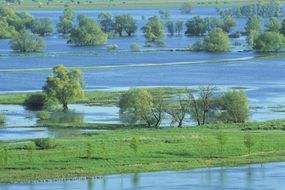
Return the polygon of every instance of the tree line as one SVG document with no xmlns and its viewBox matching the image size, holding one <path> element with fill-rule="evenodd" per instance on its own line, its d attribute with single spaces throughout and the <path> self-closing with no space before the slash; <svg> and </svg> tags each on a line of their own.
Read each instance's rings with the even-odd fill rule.
<svg viewBox="0 0 285 190">
<path fill-rule="evenodd" d="M 184 93 L 171 98 L 164 97 L 160 91 L 151 92 L 144 89 L 130 89 L 120 97 L 119 105 L 120 111 L 120 118 L 122 122 L 130 125 L 137 124 L 142 124 L 148 127 L 159 127 L 166 117 L 170 116 L 173 125 L 177 125 L 179 128 L 183 126 L 186 119 L 189 118 L 197 123 L 197 125 L 204 125 L 215 122 L 234 123 L 243 123 L 247 121 L 249 116 L 249 112 L 248 99 L 246 95 L 243 91 L 229 91 L 221 94 L 215 93 L 216 88 L 209 86 L 207 87 L 200 87 L 196 90 L 186 89 Z"/>
</svg>

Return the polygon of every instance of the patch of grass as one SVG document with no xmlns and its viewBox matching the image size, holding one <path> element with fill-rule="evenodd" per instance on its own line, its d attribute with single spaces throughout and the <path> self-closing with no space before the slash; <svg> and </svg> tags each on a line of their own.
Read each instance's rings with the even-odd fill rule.
<svg viewBox="0 0 285 190">
<path fill-rule="evenodd" d="M 218 131 L 205 128 L 194 127 L 180 129 L 174 128 L 118 130 L 105 133 L 97 133 L 93 135 L 81 135 L 55 139 L 57 145 L 54 149 L 42 150 L 33 150 L 32 155 L 33 162 L 31 162 L 31 151 L 26 148 L 29 142 L 20 144 L 0 144 L 0 151 L 6 147 L 8 151 L 8 160 L 6 164 L 0 168 L 0 182 L 18 182 L 34 180 L 69 178 L 87 176 L 95 176 L 122 173 L 150 171 L 171 170 L 184 170 L 196 168 L 220 166 L 230 166 L 242 164 L 281 161 L 285 161 L 285 133 L 280 131 L 244 131 L 229 128 L 221 130 L 227 139 L 226 143 L 223 146 L 223 156 L 221 153 L 219 142 L 216 137 Z M 248 149 L 244 144 L 244 137 L 249 134 L 256 144 L 251 146 L 250 154 L 248 154 Z M 130 145 L 133 139 L 139 140 L 139 148 L 135 155 Z M 93 147 L 92 152 L 92 159 L 86 159 L 86 145 L 88 144 Z"/>
</svg>

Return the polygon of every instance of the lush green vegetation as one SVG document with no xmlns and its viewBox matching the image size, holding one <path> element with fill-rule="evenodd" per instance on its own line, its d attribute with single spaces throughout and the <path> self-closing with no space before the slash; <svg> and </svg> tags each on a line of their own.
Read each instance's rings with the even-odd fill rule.
<svg viewBox="0 0 285 190">
<path fill-rule="evenodd" d="M 36 140 L 37 146 L 33 145 L 33 142 L 29 142 L 17 144 L 0 144 L 1 153 L 0 182 L 15 182 L 33 180 L 80 177 L 83 176 L 94 176 L 119 173 L 139 172 L 144 171 L 175 170 L 183 170 L 195 168 L 219 166 L 230 166 L 249 163 L 256 163 L 274 161 L 284 161 L 285 151 L 285 134 L 280 131 L 243 131 L 225 126 L 224 127 L 228 129 L 214 130 L 206 128 L 186 128 L 182 129 L 174 128 L 148 129 L 119 130 L 100 133 L 96 132 L 70 138 L 63 138 L 46 140 Z"/>
</svg>

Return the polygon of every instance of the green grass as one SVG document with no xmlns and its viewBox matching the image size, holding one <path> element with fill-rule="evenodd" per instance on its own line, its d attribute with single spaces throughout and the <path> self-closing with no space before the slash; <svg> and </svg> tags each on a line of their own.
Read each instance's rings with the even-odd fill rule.
<svg viewBox="0 0 285 190">
<path fill-rule="evenodd" d="M 196 127 L 198 128 L 185 128 L 181 129 L 175 128 L 145 129 L 120 130 L 101 133 L 94 133 L 77 136 L 70 138 L 58 138 L 53 141 L 57 144 L 56 148 L 47 150 L 28 150 L 27 147 L 32 147 L 30 142 L 19 144 L 0 144 L 0 150 L 4 150 L 4 145 L 8 150 L 8 162 L 0 167 L 0 182 L 19 182 L 35 180 L 52 179 L 73 178 L 87 176 L 96 176 L 123 173 L 168 170 L 184 170 L 196 168 L 220 166 L 234 166 L 243 164 L 280 161 L 285 161 L 285 133 L 282 131 L 242 131 L 238 129 L 222 129 L 228 138 L 228 140 L 224 147 L 224 153 L 221 155 L 217 140 L 216 141 L 217 130 Z M 252 149 L 252 153 L 249 155 L 243 143 L 245 134 L 251 134 L 256 143 Z M 129 146 L 133 136 L 139 140 L 138 151 L 136 155 Z M 93 153 L 90 159 L 87 158 L 88 144 L 95 148 L 91 151 Z"/>
</svg>

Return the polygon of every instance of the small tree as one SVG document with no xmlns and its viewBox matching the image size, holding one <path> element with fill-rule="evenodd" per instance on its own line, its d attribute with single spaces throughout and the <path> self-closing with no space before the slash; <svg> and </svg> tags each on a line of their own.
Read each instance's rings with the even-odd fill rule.
<svg viewBox="0 0 285 190">
<path fill-rule="evenodd" d="M 179 34 L 183 31 L 183 21 L 181 20 L 177 20 L 175 24 L 175 31 L 178 35 Z"/>
<path fill-rule="evenodd" d="M 223 18 L 223 23 L 224 21 L 222 29 L 227 33 L 231 32 L 231 30 L 236 26 L 236 22 L 231 16 L 227 16 Z"/>
<path fill-rule="evenodd" d="M 187 21 L 185 25 L 186 27 L 185 35 L 186 33 L 186 35 L 195 36 L 203 36 L 207 31 L 207 24 L 206 20 L 199 16 L 195 16 L 195 17 Z"/>
<path fill-rule="evenodd" d="M 14 51 L 18 51 L 23 53 L 30 52 L 38 52 L 42 51 L 46 48 L 46 44 L 44 40 L 39 36 L 26 31 L 22 31 L 17 35 L 10 41 L 10 45 L 11 47 Z"/>
<path fill-rule="evenodd" d="M 175 30 L 174 26 L 174 22 L 172 21 L 167 21 L 166 24 L 165 24 L 169 34 L 172 36 L 174 35 Z"/>
<path fill-rule="evenodd" d="M 112 32 L 114 24 L 114 18 L 112 14 L 113 13 L 101 13 L 98 15 L 98 19 L 103 31 L 108 33 Z"/>
<path fill-rule="evenodd" d="M 273 17 L 272 17 L 266 25 L 267 31 L 272 32 L 278 32 L 276 33 L 280 32 L 282 26 L 281 25 L 281 24 L 277 18 Z"/>
<path fill-rule="evenodd" d="M 119 16 L 115 16 L 115 20 L 113 24 L 113 28 L 115 32 L 119 34 L 121 37 L 123 34 L 123 32 L 125 32 L 130 36 L 136 32 L 137 28 L 136 22 L 134 18 L 130 15 L 117 15 Z"/>
<path fill-rule="evenodd" d="M 285 38 L 282 34 L 275 32 L 265 32 L 261 34 L 260 34 L 256 40 L 255 39 L 253 48 L 258 52 L 277 52 L 281 49 L 285 47 Z"/>
<path fill-rule="evenodd" d="M 53 21 L 49 18 L 40 18 L 42 19 L 33 20 L 31 24 L 31 28 L 30 26 L 32 32 L 36 34 L 40 34 L 38 35 L 43 36 L 50 35 L 52 32 L 53 34 L 54 29 L 54 25 Z"/>
<path fill-rule="evenodd" d="M 215 135 L 216 139 L 218 142 L 220 154 L 222 157 L 224 154 L 224 149 L 226 142 L 227 144 L 228 139 L 226 135 L 223 131 L 219 131 L 216 135 L 216 137 Z"/>
<path fill-rule="evenodd" d="M 229 46 L 229 40 L 228 36 L 224 33 L 222 29 L 218 28 L 210 32 L 209 33 L 204 39 L 204 49 L 209 52 L 224 52 L 229 51 L 230 47 Z"/>
<path fill-rule="evenodd" d="M 79 69 L 72 69 L 70 70 L 62 65 L 59 65 L 53 68 L 53 75 L 48 77 L 46 83 L 43 88 L 44 92 L 46 93 L 48 97 L 53 99 L 62 104 L 64 112 L 68 111 L 68 105 L 69 103 L 77 98 L 82 97 L 84 94 L 82 90 L 82 88 L 84 84 L 82 80 L 81 79 L 83 75 Z"/>
<path fill-rule="evenodd" d="M 79 25 L 77 27 L 73 28 L 69 37 L 68 43 L 70 43 L 74 44 L 78 46 L 92 46 L 101 45 L 105 43 L 106 42 L 108 38 L 108 34 L 104 33 L 101 29 L 100 25 L 97 24 L 96 21 L 82 15 L 79 15 L 78 18 Z"/>
<path fill-rule="evenodd" d="M 93 143 L 87 143 L 86 146 L 86 156 L 89 160 L 90 159 L 93 157 L 94 153 L 94 148 L 92 144 Z"/>
<path fill-rule="evenodd" d="M 183 123 L 186 117 L 190 107 L 189 100 L 185 97 L 179 96 L 178 100 L 173 103 L 169 103 L 171 104 L 169 105 L 166 112 L 171 116 L 173 125 L 174 124 L 177 123 L 177 127 L 182 129 Z"/>
<path fill-rule="evenodd" d="M 252 150 L 252 148 L 255 144 L 255 141 L 252 135 L 250 134 L 246 134 L 244 137 L 244 144 L 248 151 L 249 156 L 250 155 Z"/>
<path fill-rule="evenodd" d="M 250 32 L 250 31 L 254 30 L 260 32 L 261 30 L 261 26 L 262 18 L 258 16 L 253 16 L 249 18 L 246 24 L 245 29 L 246 33 L 249 34 Z"/>
<path fill-rule="evenodd" d="M 164 34 L 163 25 L 159 18 L 156 16 L 150 18 L 148 23 L 142 28 L 145 34 L 146 39 L 152 42 L 153 42 L 164 37 Z"/>
<path fill-rule="evenodd" d="M 130 145 L 130 147 L 133 151 L 136 155 L 137 154 L 139 147 L 139 140 L 137 138 L 133 137 L 131 141 L 129 147 Z"/>
</svg>

